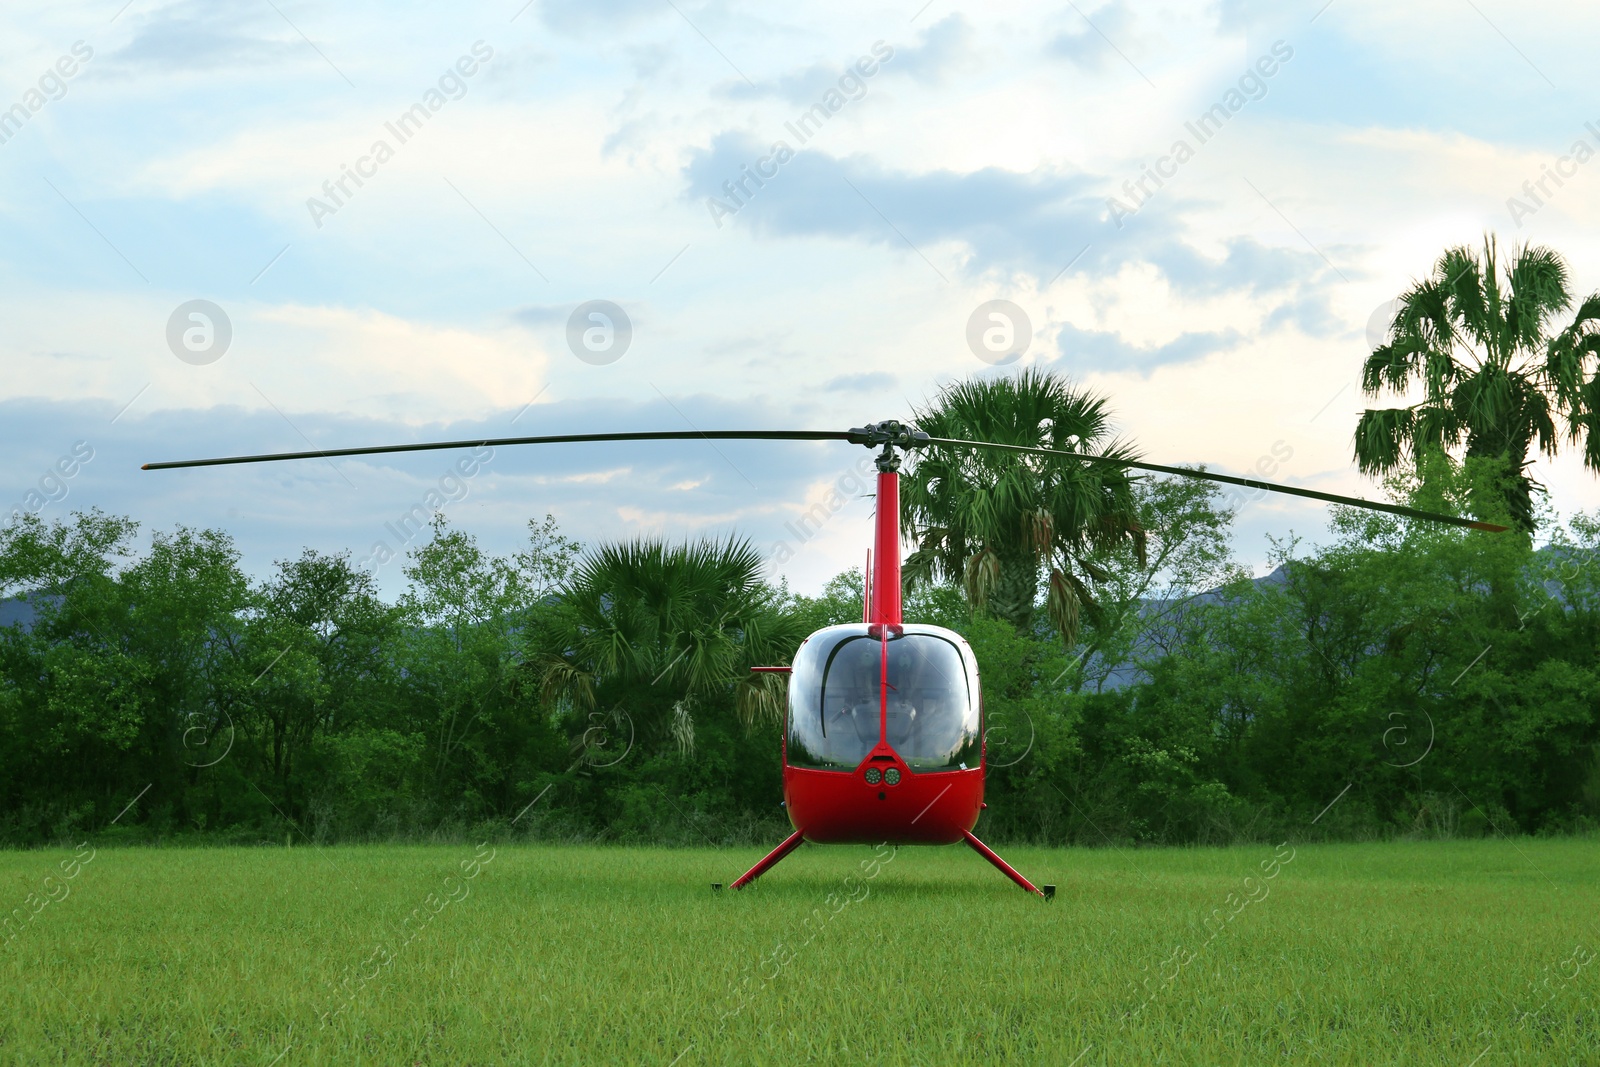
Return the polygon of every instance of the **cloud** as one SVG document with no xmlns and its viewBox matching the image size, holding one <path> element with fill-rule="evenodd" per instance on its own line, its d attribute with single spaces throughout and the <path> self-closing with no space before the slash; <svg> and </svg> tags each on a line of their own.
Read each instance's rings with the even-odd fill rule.
<svg viewBox="0 0 1600 1067">
<path fill-rule="evenodd" d="M 1291 326 L 1308 335 L 1320 337 L 1333 337 L 1354 335 L 1358 333 L 1358 327 L 1334 314 L 1326 292 L 1316 292 L 1285 301 L 1273 310 L 1265 319 L 1263 329 L 1267 331 Z"/>
<path fill-rule="evenodd" d="M 1114 0 L 1089 14 L 1080 14 L 1075 20 L 1082 30 L 1061 32 L 1052 38 L 1045 47 L 1046 54 L 1064 59 L 1082 70 L 1093 72 L 1123 61 L 1116 50 L 1128 51 L 1137 45 L 1136 17 L 1122 0 Z"/>
<path fill-rule="evenodd" d="M 279 404 L 296 402 L 298 406 L 326 411 L 359 410 L 429 420 L 446 413 L 461 415 L 536 395 L 548 381 L 549 359 L 542 346 L 513 329 L 476 330 L 414 321 L 372 310 L 291 305 L 265 307 L 240 323 L 252 328 L 262 348 L 280 353 L 279 358 L 252 370 L 255 386 Z M 293 397 L 295 380 L 318 382 L 315 394 Z M 299 353 L 337 353 L 336 359 L 309 357 Z"/>
<path fill-rule="evenodd" d="M 1106 218 L 1103 176 L 1042 168 L 1026 173 L 990 167 L 964 173 L 942 170 L 913 174 L 889 171 L 868 157 L 837 158 L 818 151 L 801 150 L 761 187 L 746 183 L 742 207 L 722 224 L 743 226 L 766 238 L 825 236 L 918 251 L 931 257 L 939 243 L 957 242 L 968 251 L 965 268 L 969 275 L 989 271 L 1030 273 L 1047 285 L 1071 262 L 1073 274 L 1106 277 L 1129 264 L 1148 263 L 1158 268 L 1175 290 L 1187 296 L 1214 296 L 1227 293 L 1262 294 L 1321 282 L 1331 270 L 1313 252 L 1268 247 L 1247 236 L 1226 240 L 1221 258 L 1204 254 L 1186 241 L 1185 211 L 1192 205 L 1173 192 L 1146 205 L 1119 230 Z M 684 172 L 688 199 L 736 204 L 724 183 L 743 178 L 744 170 L 771 151 L 743 133 L 719 134 L 706 149 L 694 149 Z"/>
<path fill-rule="evenodd" d="M 717 88 L 718 95 L 737 100 L 776 96 L 801 107 L 814 103 L 828 90 L 837 88 L 837 82 L 854 60 L 845 59 L 837 63 L 819 62 L 772 79 L 763 79 L 752 84 L 733 79 Z"/>
<path fill-rule="evenodd" d="M 540 330 L 552 325 L 565 324 L 574 309 L 574 305 L 528 305 L 512 312 L 511 317 L 519 324 L 531 329 Z"/>
<path fill-rule="evenodd" d="M 1308 24 L 1328 6 L 1324 0 L 1218 0 L 1215 8 L 1218 31 L 1229 36 L 1244 31 L 1253 39 L 1271 34 L 1277 37 L 1287 30 L 1296 30 Z"/>
<path fill-rule="evenodd" d="M 8 503 L 80 436 L 95 442 L 124 403 L 143 444 L 102 451 L 71 490 L 165 524 L 185 519 L 236 529 L 256 562 L 312 544 L 358 548 L 440 474 L 430 457 L 346 469 L 359 493 L 324 464 L 151 482 L 134 464 L 172 453 L 305 447 L 294 426 L 318 443 L 477 434 L 549 386 L 507 434 L 554 426 L 555 397 L 601 429 L 632 413 L 686 426 L 652 388 L 719 391 L 734 407 L 683 408 L 697 424 L 843 427 L 896 414 L 941 378 L 1009 372 L 974 359 L 963 332 L 976 304 L 1003 297 L 1026 307 L 1037 333 L 1026 360 L 1058 363 L 1122 394 L 1131 433 L 1166 456 L 1250 465 L 1276 438 L 1290 439 L 1309 470 L 1345 465 L 1360 400 L 1350 391 L 1310 423 L 1361 364 L 1366 318 L 1451 244 L 1509 224 L 1504 201 L 1600 114 L 1552 104 L 1548 84 L 1579 85 L 1596 12 L 1529 13 L 1507 29 L 1537 71 L 1471 12 L 1472 32 L 1440 36 L 1441 3 L 1385 6 L 1321 0 L 1211 0 L 1149 10 L 1129 0 L 1079 0 L 1079 7 L 1159 85 L 1153 93 L 1070 6 L 931 7 L 911 24 L 858 6 L 808 20 L 701 0 L 677 4 L 760 88 L 753 95 L 675 10 L 658 0 L 536 0 L 514 0 L 475 32 L 450 5 L 274 2 L 358 83 L 353 93 L 263 0 L 140 0 L 108 27 L 85 76 L 117 85 L 83 84 L 9 144 L 0 230 L 5 387 L 0 444 Z M 552 509 L 589 540 L 634 531 L 645 516 L 718 516 L 759 537 L 775 515 L 791 520 L 836 453 L 724 447 L 758 494 L 711 447 L 667 455 L 529 456 L 475 484 L 460 518 L 506 546 L 528 516 Z M 305 198 L 351 162 L 480 30 L 496 50 L 484 86 L 438 119 L 321 231 L 308 218 Z M 1280 35 L 1296 49 L 1269 90 L 1118 229 L 1105 202 L 1140 171 Z M 1562 248 L 1581 292 L 1600 286 L 1600 246 L 1588 168 L 1521 232 Z M 578 302 L 600 295 L 650 314 L 625 362 L 601 371 L 566 351 L 564 323 Z M 196 296 L 218 301 L 234 320 L 234 348 L 211 368 L 178 363 L 163 338 L 173 307 Z M 8 7 L 16 93 L 80 30 L 59 4 Z M 896 57 L 805 145 L 786 129 L 881 35 Z M 705 207 L 781 136 L 798 153 L 717 228 Z M 858 564 L 861 531 L 842 518 L 804 558 Z M 1575 461 L 1567 486 L 1573 506 L 1595 507 L 1597 484 Z M 1347 286 L 1294 232 L 1297 226 L 1352 280 Z M 496 229 L 552 280 L 540 283 Z"/>
<path fill-rule="evenodd" d="M 614 32 L 628 25 L 659 14 L 666 9 L 665 5 L 649 0 L 543 0 L 539 9 L 541 18 L 551 29 L 570 34 L 577 34 L 601 28 Z"/>
<path fill-rule="evenodd" d="M 824 383 L 821 388 L 827 391 L 847 392 L 886 389 L 895 385 L 898 380 L 895 375 L 885 372 L 869 372 L 857 374 L 838 376 Z"/>
<path fill-rule="evenodd" d="M 560 333 L 536 337 L 493 314 L 491 323 L 461 325 L 400 317 L 363 307 L 262 303 L 229 299 L 218 305 L 231 324 L 232 343 L 213 366 L 194 367 L 169 352 L 166 329 L 179 298 L 153 294 L 124 297 L 95 293 L 92 298 L 14 299 L 4 306 L 13 332 L 3 351 L 8 395 L 67 399 L 94 396 L 120 405 L 146 386 L 150 392 L 140 403 L 201 408 L 232 404 L 264 410 L 354 412 L 418 423 L 465 417 L 499 406 L 524 403 L 549 385 L 552 369 L 549 351 L 565 351 Z M 54 357 L 57 352 L 86 353 L 85 359 L 66 361 Z"/>
<path fill-rule="evenodd" d="M 908 75 L 918 80 L 930 83 L 939 83 L 971 53 L 974 36 L 971 25 L 957 12 L 929 26 L 919 45 L 897 50 L 892 63 L 885 65 L 885 73 Z"/>
<path fill-rule="evenodd" d="M 272 26 L 270 9 L 235 3 L 218 3 L 213 0 L 182 0 L 142 17 L 131 41 L 112 55 L 112 62 L 174 71 L 205 71 L 225 67 L 267 65 L 304 59 L 311 53 L 281 18 Z M 257 26 L 272 30 L 272 35 L 257 31 Z"/>
<path fill-rule="evenodd" d="M 905 76 L 927 83 L 940 83 L 970 52 L 974 35 L 970 24 L 959 14 L 952 14 L 929 27 L 915 45 L 894 47 L 894 53 L 867 82 L 869 86 L 895 76 Z M 769 97 L 781 98 L 799 107 L 807 107 L 815 103 L 829 90 L 837 89 L 840 77 L 850 70 L 857 57 L 844 57 L 835 62 L 818 62 L 771 79 L 756 80 L 753 84 L 733 79 L 718 88 L 719 95 L 736 100 Z M 860 56 L 872 59 L 868 48 L 862 48 Z"/>
<path fill-rule="evenodd" d="M 1235 237 L 1224 242 L 1225 254 L 1219 259 L 1205 256 L 1186 244 L 1175 244 L 1154 251 L 1150 260 L 1162 270 L 1174 287 L 1194 296 L 1211 296 L 1240 291 L 1254 295 L 1306 284 L 1335 273 L 1315 252 L 1263 245 L 1252 237 Z"/>
<path fill-rule="evenodd" d="M 980 267 L 1003 264 L 1054 272 L 1091 238 L 1105 233 L 1103 199 L 1093 191 L 1098 183 L 1088 175 L 1050 172 L 1023 174 L 991 167 L 963 174 L 944 170 L 914 175 L 885 171 L 873 161 L 859 157 L 843 159 L 803 149 L 742 206 L 735 221 L 767 236 L 834 236 L 903 248 L 906 240 L 917 246 L 955 239 L 969 245 Z M 741 168 L 767 154 L 768 148 L 743 133 L 722 133 L 705 149 L 693 149 L 685 171 L 688 198 L 727 197 L 723 182 L 741 177 Z"/>
<path fill-rule="evenodd" d="M 1081 329 L 1070 323 L 1064 323 L 1057 337 L 1057 346 L 1062 355 L 1049 363 L 1049 368 L 1079 378 L 1084 370 L 1137 371 L 1147 374 L 1158 366 L 1197 360 L 1216 352 L 1231 348 L 1245 339 L 1238 330 L 1186 332 L 1169 342 L 1151 346 L 1137 346 L 1124 341 L 1117 332 Z"/>
</svg>

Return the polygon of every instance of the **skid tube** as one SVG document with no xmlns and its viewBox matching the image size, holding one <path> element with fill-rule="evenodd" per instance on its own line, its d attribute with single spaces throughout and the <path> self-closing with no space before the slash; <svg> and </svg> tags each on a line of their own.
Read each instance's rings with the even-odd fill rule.
<svg viewBox="0 0 1600 1067">
<path fill-rule="evenodd" d="M 755 880 L 787 856 L 804 842 L 803 831 L 798 829 L 743 875 L 731 884 L 731 888 L 736 890 L 741 889 Z"/>
<path fill-rule="evenodd" d="M 1053 900 L 1055 893 L 1055 885 L 1046 885 L 1043 890 L 1035 886 L 1020 873 L 1010 866 L 1007 862 L 969 831 L 964 831 L 963 839 L 972 848 L 1024 890 L 1033 893 L 1046 900 Z"/>
<path fill-rule="evenodd" d="M 1054 900 L 1056 886 L 1047 884 L 1041 891 L 968 830 L 963 836 L 966 843 L 1023 889 L 1045 900 Z M 804 843 L 803 831 L 798 829 L 729 886 L 736 890 L 744 888 L 769 870 Z M 715 890 L 721 890 L 721 883 L 712 883 Z"/>
</svg>

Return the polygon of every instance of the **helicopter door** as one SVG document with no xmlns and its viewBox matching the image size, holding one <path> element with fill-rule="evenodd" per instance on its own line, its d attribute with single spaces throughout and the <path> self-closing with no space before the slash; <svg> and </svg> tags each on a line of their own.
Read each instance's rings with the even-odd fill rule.
<svg viewBox="0 0 1600 1067">
<path fill-rule="evenodd" d="M 808 640 L 796 656 L 789 680 L 789 712 L 787 762 L 792 766 L 832 770 L 853 770 L 876 746 L 879 738 L 882 649 L 880 641 L 869 636 L 862 625 L 848 625 L 821 631 Z"/>
<path fill-rule="evenodd" d="M 891 637 L 888 648 L 887 741 L 914 772 L 978 768 L 981 757 L 981 729 L 975 669 L 954 641 L 935 633 L 908 632 Z"/>
</svg>

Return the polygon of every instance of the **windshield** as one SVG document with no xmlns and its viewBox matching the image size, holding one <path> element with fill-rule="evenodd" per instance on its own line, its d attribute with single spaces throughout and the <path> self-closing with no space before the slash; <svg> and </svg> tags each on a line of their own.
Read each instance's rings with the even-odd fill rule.
<svg viewBox="0 0 1600 1067">
<path fill-rule="evenodd" d="M 805 644 L 795 658 L 789 688 L 788 762 L 795 766 L 836 770 L 854 770 L 878 743 L 883 715 L 882 642 L 868 634 L 866 625 L 856 624 L 820 631 Z M 928 626 L 925 632 L 892 633 L 888 645 L 887 741 L 913 770 L 976 768 L 981 756 L 981 729 L 975 665 L 955 636 Z"/>
</svg>

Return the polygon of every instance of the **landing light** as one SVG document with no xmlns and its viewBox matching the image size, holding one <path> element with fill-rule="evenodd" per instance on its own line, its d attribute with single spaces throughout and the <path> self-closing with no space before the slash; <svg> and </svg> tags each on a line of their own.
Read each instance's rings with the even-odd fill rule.
<svg viewBox="0 0 1600 1067">
<path fill-rule="evenodd" d="M 899 784 L 901 777 L 901 771 L 897 768 L 888 768 L 884 773 L 884 779 L 888 785 L 893 786 Z"/>
<path fill-rule="evenodd" d="M 883 776 L 879 769 L 875 767 L 871 767 L 866 770 L 865 775 L 865 780 L 868 785 L 875 786 L 879 783 Z M 891 773 L 897 773 L 892 770 Z"/>
</svg>

